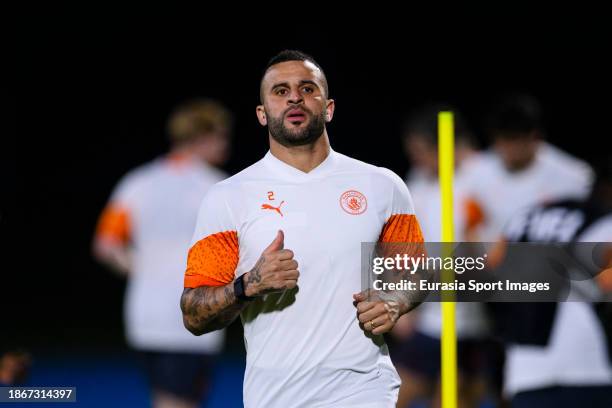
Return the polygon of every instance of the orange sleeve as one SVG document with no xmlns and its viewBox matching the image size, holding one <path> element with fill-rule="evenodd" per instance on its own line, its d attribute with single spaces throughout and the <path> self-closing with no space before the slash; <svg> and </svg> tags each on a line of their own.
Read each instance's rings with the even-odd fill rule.
<svg viewBox="0 0 612 408">
<path fill-rule="evenodd" d="M 193 245 L 188 254 L 187 269 L 185 273 L 184 284 L 184 288 L 193 288 L 201 286 L 221 286 L 233 282 L 236 268 L 238 264 L 238 240 L 236 231 L 226 231 L 207 236 Z"/>
<path fill-rule="evenodd" d="M 601 273 L 597 275 L 597 281 L 601 289 L 605 292 L 612 292 L 612 248 L 608 248 L 604 255 L 606 261 L 605 265 L 606 265 Z"/>
<path fill-rule="evenodd" d="M 489 254 L 487 260 L 487 267 L 494 269 L 499 267 L 503 262 L 506 257 L 508 250 L 509 244 L 506 238 L 501 237 L 498 241 L 496 241 L 493 245 L 489 251 Z"/>
<path fill-rule="evenodd" d="M 390 217 L 384 226 L 378 242 L 380 244 L 386 243 L 387 244 L 377 249 L 380 255 L 386 257 L 392 257 L 398 254 L 418 257 L 425 253 L 424 239 L 422 233 L 418 220 L 414 214 L 398 214 Z M 395 242 L 396 245 L 390 244 Z"/>
<path fill-rule="evenodd" d="M 391 242 L 403 242 L 422 243 L 424 240 L 418 220 L 414 214 L 400 214 L 396 215 L 392 215 L 385 224 L 378 241 L 382 243 Z"/>
<path fill-rule="evenodd" d="M 467 199 L 464 204 L 464 209 L 466 216 L 466 229 L 469 231 L 475 230 L 474 229 L 484 222 L 485 218 L 483 209 L 477 201 L 473 199 Z"/>
<path fill-rule="evenodd" d="M 109 205 L 103 211 L 99 219 L 96 230 L 96 237 L 110 239 L 122 243 L 127 243 L 130 239 L 130 219 L 128 209 L 114 205 Z"/>
</svg>

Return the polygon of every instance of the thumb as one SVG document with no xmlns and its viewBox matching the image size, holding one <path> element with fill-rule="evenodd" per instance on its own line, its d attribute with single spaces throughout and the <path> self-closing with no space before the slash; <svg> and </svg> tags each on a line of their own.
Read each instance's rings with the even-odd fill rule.
<svg viewBox="0 0 612 408">
<path fill-rule="evenodd" d="M 284 247 L 284 234 L 282 230 L 279 230 L 275 238 L 272 242 L 263 252 L 264 254 L 269 253 L 271 253 L 275 251 L 282 250 Z"/>
<path fill-rule="evenodd" d="M 368 301 L 372 301 L 376 299 L 372 297 L 376 294 L 369 289 L 369 288 L 360 292 L 353 294 L 353 299 L 358 302 Z"/>
</svg>

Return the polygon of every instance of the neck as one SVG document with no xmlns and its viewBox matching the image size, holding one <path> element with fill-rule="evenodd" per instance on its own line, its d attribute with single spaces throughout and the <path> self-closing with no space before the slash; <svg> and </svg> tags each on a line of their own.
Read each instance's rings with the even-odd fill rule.
<svg viewBox="0 0 612 408">
<path fill-rule="evenodd" d="M 167 158 L 172 164 L 177 165 L 183 165 L 187 163 L 205 163 L 205 161 L 193 152 L 191 149 L 187 148 L 179 147 L 181 148 L 174 148 L 169 151 Z"/>
<path fill-rule="evenodd" d="M 171 156 L 188 158 L 186 157 L 192 157 L 193 155 L 192 149 L 187 145 L 180 145 L 173 147 L 169 152 L 170 157 Z"/>
<path fill-rule="evenodd" d="M 275 140 L 269 135 L 270 151 L 276 158 L 306 173 L 310 172 L 325 160 L 330 152 L 330 145 L 328 136 L 325 130 L 323 135 L 317 139 L 314 143 L 301 146 L 283 146 Z"/>
</svg>

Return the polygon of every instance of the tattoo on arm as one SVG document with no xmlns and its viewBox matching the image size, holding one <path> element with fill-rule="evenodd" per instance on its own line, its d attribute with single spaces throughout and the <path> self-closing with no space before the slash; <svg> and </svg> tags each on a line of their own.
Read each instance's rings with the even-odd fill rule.
<svg viewBox="0 0 612 408">
<path fill-rule="evenodd" d="M 396 302 L 399 304 L 399 316 L 412 310 L 422 303 L 427 296 L 428 292 L 419 290 L 399 290 L 397 291 L 389 291 L 383 294 L 384 300 Z M 432 274 L 425 269 L 421 268 L 414 271 L 406 269 L 392 269 L 384 278 L 391 282 L 410 281 L 416 283 L 418 288 L 420 279 L 430 279 Z M 386 243 L 384 247 L 385 256 L 390 257 L 397 255 L 404 256 L 404 255 L 415 256 L 425 251 L 423 243 L 402 243 L 392 244 Z"/>
<path fill-rule="evenodd" d="M 249 271 L 247 276 L 245 278 L 245 288 L 249 287 L 254 288 L 256 295 L 264 295 L 269 293 L 278 292 L 279 290 L 273 287 L 257 288 L 262 281 L 261 271 L 261 267 L 265 264 L 265 260 L 263 256 L 259 258 L 259 259 L 253 268 Z"/>
<path fill-rule="evenodd" d="M 226 327 L 233 322 L 245 307 L 247 303 L 237 299 L 234 293 L 233 282 L 224 286 L 216 287 L 209 287 L 205 286 L 194 288 L 185 288 L 181 298 L 181 309 L 183 313 L 183 320 L 186 328 L 195 335 L 200 335 L 212 331 L 221 329 Z M 259 284 L 262 280 L 260 268 L 266 260 L 262 256 L 248 273 L 244 281 L 246 286 Z M 265 290 L 258 294 L 265 294 Z"/>
<path fill-rule="evenodd" d="M 247 285 L 255 283 L 259 283 L 261 282 L 261 278 L 260 269 L 264 262 L 264 258 L 262 257 L 261 256 L 253 268 L 249 273 L 246 282 L 245 282 Z"/>
<path fill-rule="evenodd" d="M 232 283 L 227 285 L 219 287 L 211 287 L 185 288 L 181 300 L 181 307 L 183 314 L 183 320 L 186 328 L 195 335 L 200 335 L 212 331 L 224 328 L 234 321 L 247 304 L 239 300 L 235 297 Z"/>
</svg>

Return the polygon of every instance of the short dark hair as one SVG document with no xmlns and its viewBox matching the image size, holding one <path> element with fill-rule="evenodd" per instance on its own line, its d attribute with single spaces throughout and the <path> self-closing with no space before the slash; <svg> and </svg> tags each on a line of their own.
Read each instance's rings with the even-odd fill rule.
<svg viewBox="0 0 612 408">
<path fill-rule="evenodd" d="M 453 112 L 454 131 L 456 140 L 462 142 L 475 146 L 474 138 L 462 114 L 449 104 L 439 103 L 430 103 L 415 110 L 409 114 L 404 122 L 403 129 L 403 133 L 404 139 L 413 135 L 418 135 L 424 139 L 429 144 L 434 147 L 438 145 L 438 113 L 442 111 L 449 111 Z"/>
<path fill-rule="evenodd" d="M 263 72 L 260 83 L 263 81 L 263 78 L 269 69 L 273 66 L 280 63 L 291 61 L 307 61 L 311 63 L 317 67 L 321 71 L 323 78 L 323 86 L 326 99 L 329 95 L 329 89 L 325 73 L 320 65 L 316 61 L 313 57 L 299 50 L 283 50 L 271 58 L 268 62 Z"/>
<path fill-rule="evenodd" d="M 520 93 L 511 93 L 502 96 L 495 102 L 488 116 L 486 123 L 487 132 L 491 135 L 496 134 L 502 134 L 509 137 L 543 129 L 543 119 L 541 106 L 537 99 L 531 95 Z"/>
</svg>

